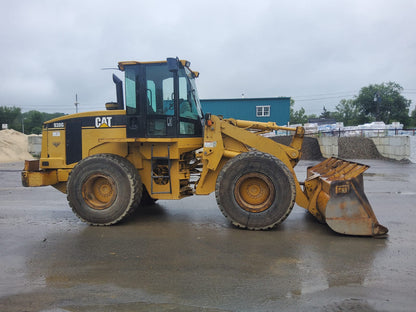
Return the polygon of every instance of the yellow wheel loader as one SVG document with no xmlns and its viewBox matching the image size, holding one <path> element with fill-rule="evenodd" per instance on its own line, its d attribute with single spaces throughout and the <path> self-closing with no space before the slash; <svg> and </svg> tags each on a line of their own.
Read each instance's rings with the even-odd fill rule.
<svg viewBox="0 0 416 312">
<path fill-rule="evenodd" d="M 92 225 L 110 225 L 121 221 L 138 206 L 147 204 L 157 200 L 178 199 L 194 195 L 205 195 L 215 192 L 218 206 L 227 219 L 237 227 L 254 230 L 263 230 L 272 228 L 285 220 L 290 213 L 295 203 L 306 209 L 321 222 L 327 223 L 335 232 L 352 235 L 381 236 L 387 233 L 388 229 L 379 224 L 363 191 L 363 173 L 369 166 L 334 158 L 330 158 L 319 164 L 308 169 L 306 181 L 298 182 L 294 169 L 300 158 L 304 132 L 303 128 L 280 127 L 273 122 L 256 122 L 223 118 L 202 112 L 195 84 L 199 73 L 191 70 L 189 62 L 173 58 L 158 62 L 119 62 L 119 69 L 125 72 L 125 102 L 123 95 L 122 81 L 113 74 L 117 95 L 117 102 L 106 103 L 106 110 L 68 115 L 45 122 L 43 126 L 41 156 L 39 160 L 26 161 L 22 177 L 22 184 L 29 187 L 51 185 L 67 195 L 69 204 L 80 219 Z M 290 146 L 280 144 L 259 134 L 280 129 L 294 132 Z"/>
</svg>

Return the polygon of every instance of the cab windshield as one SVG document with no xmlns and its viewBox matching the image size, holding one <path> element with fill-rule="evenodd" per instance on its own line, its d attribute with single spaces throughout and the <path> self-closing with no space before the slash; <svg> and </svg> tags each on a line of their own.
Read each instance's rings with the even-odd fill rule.
<svg viewBox="0 0 416 312">
<path fill-rule="evenodd" d="M 185 72 L 189 82 L 189 87 L 190 97 L 196 109 L 198 115 L 201 119 L 203 118 L 203 114 L 199 98 L 197 91 L 196 84 L 195 80 L 194 75 L 189 69 L 190 68 L 185 67 Z"/>
</svg>

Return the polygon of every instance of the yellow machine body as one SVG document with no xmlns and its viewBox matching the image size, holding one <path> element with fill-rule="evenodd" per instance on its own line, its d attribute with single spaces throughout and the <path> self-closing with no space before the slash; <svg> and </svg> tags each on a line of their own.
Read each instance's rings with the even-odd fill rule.
<svg viewBox="0 0 416 312">
<path fill-rule="evenodd" d="M 126 127 L 108 126 L 100 127 L 85 126 L 81 128 L 82 138 L 82 159 L 99 154 L 115 154 L 127 159 L 138 169 L 143 183 L 155 199 L 179 199 L 193 194 L 188 186 L 191 172 L 191 168 L 186 163 L 194 151 L 202 147 L 204 138 L 126 138 Z M 26 161 L 25 169 L 22 174 L 24 186 L 38 186 L 53 185 L 66 194 L 66 189 L 63 184 L 67 182 L 70 171 L 77 163 L 67 164 L 65 128 L 45 128 L 42 134 L 43 140 L 40 160 Z M 70 116 L 77 118 L 107 118 L 125 114 L 125 111 L 102 111 L 91 113 L 82 113 Z M 159 177 L 154 173 L 152 179 L 152 159 L 169 159 L 169 165 L 160 165 L 158 172 L 163 173 L 169 169 L 170 181 Z M 66 117 L 62 117 L 50 121 L 47 123 L 61 124 Z"/>
<path fill-rule="evenodd" d="M 71 205 L 76 211 L 77 201 L 85 199 L 87 209 L 101 213 L 116 203 L 119 187 L 114 178 L 101 173 L 94 162 L 105 161 L 127 162 L 122 166 L 135 168 L 136 172 L 127 175 L 138 175 L 131 184 L 141 192 L 129 201 L 143 201 L 142 193 L 153 200 L 162 199 L 178 199 L 193 195 L 205 195 L 216 191 L 219 207 L 227 217 L 233 214 L 222 208 L 223 203 L 231 200 L 242 205 L 243 219 L 263 215 L 267 218 L 267 211 L 279 192 L 272 177 L 268 177 L 267 170 L 263 173 L 255 169 L 235 179 L 238 186 L 231 189 L 230 194 L 223 195 L 221 181 L 233 170 L 230 166 L 238 167 L 238 158 L 258 159 L 277 163 L 285 174 L 288 186 L 280 185 L 283 192 L 292 194 L 292 199 L 288 197 L 288 207 L 284 213 L 269 225 L 244 224 L 245 221 L 231 220 L 235 225 L 251 229 L 264 229 L 272 227 L 283 221 L 291 211 L 294 202 L 306 209 L 320 221 L 328 224 L 335 232 L 352 235 L 379 236 L 387 233 L 387 229 L 379 224 L 363 190 L 363 173 L 368 166 L 334 158 L 329 159 L 308 169 L 307 178 L 304 182 L 298 182 L 294 169 L 300 158 L 304 132 L 302 127 L 293 128 L 281 127 L 272 122 L 256 122 L 222 118 L 212 115 L 199 116 L 203 123 L 201 130 L 196 120 L 179 115 L 179 106 L 185 102 L 175 95 L 169 107 L 175 106 L 175 112 L 168 116 L 148 117 L 146 124 L 149 128 L 162 119 L 161 124 L 176 127 L 177 135 L 161 135 L 155 132 L 140 136 L 130 134 L 140 128 L 137 124 L 143 114 L 139 112 L 135 115 L 129 114 L 132 99 L 127 95 L 127 109 L 116 103 L 108 105 L 109 110 L 74 114 L 50 120 L 44 124 L 41 156 L 39 160 L 26 161 L 22 176 L 23 186 L 41 186 L 50 185 L 67 194 L 72 171 L 78 177 L 84 169 L 76 168 L 84 163 L 90 162 L 86 169 L 95 167 L 92 175 L 71 185 L 82 184 L 76 191 L 70 191 L 67 198 L 78 198 Z M 277 143 L 261 134 L 281 129 L 295 132 L 290 146 Z M 127 71 L 130 66 L 138 72 L 145 66 L 156 65 L 170 66 L 169 71 L 179 70 L 168 62 L 151 63 L 125 62 L 120 63 L 120 69 Z M 122 212 L 116 219 L 107 222 L 101 221 L 100 216 L 92 221 L 81 213 L 76 213 L 84 220 L 92 224 L 112 224 L 121 220 L 126 213 Z M 177 68 L 187 68 L 186 75 L 196 78 L 198 73 L 190 71 L 186 61 L 177 61 Z M 154 101 L 158 98 L 146 89 L 147 103 Z M 193 132 L 188 136 L 182 131 L 183 125 L 192 126 Z M 219 195 L 231 197 L 218 200 Z M 71 194 L 79 191 L 79 196 Z"/>
</svg>

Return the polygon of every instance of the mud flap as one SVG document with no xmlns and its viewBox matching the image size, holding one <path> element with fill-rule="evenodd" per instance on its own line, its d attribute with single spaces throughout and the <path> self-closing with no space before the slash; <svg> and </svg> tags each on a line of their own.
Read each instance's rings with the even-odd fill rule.
<svg viewBox="0 0 416 312">
<path fill-rule="evenodd" d="M 369 166 L 336 158 L 328 158 L 327 160 L 308 169 L 308 181 L 313 184 L 314 180 L 317 186 L 316 203 L 310 207 L 316 207 L 315 211 L 308 209 L 321 221 L 325 221 L 332 230 L 341 234 L 364 236 L 382 236 L 389 232 L 387 228 L 379 224 L 371 206 L 364 192 L 363 181 L 363 172 L 367 170 Z"/>
</svg>

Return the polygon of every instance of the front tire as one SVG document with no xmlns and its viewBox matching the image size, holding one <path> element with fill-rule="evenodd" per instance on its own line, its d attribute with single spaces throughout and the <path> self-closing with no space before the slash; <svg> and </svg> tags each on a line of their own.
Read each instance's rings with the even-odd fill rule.
<svg viewBox="0 0 416 312">
<path fill-rule="evenodd" d="M 137 170 L 128 160 L 117 155 L 107 154 L 99 154 L 81 160 L 74 168 L 69 177 L 67 185 L 68 200 L 69 204 L 76 215 L 82 220 L 92 225 L 111 225 L 119 222 L 132 212 L 136 206 L 140 201 L 142 193 L 142 183 Z"/>
<path fill-rule="evenodd" d="M 243 153 L 233 158 L 226 163 L 222 169 L 217 179 L 215 192 L 218 205 L 221 211 L 228 220 L 235 226 L 252 230 L 261 230 L 270 229 L 284 221 L 290 213 L 295 202 L 296 190 L 293 175 L 284 163 L 272 155 L 256 151 Z"/>
</svg>

